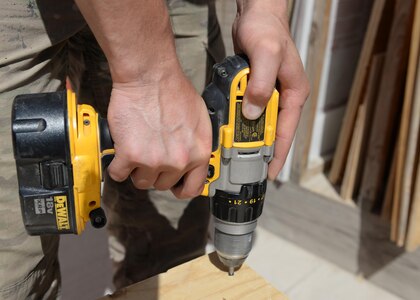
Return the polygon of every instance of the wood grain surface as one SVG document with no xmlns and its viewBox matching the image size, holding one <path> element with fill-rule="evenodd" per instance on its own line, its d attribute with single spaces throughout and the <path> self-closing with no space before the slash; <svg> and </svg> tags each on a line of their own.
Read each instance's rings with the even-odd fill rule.
<svg viewBox="0 0 420 300">
<path fill-rule="evenodd" d="M 334 184 L 338 184 L 341 180 L 343 175 L 348 153 L 358 108 L 363 96 L 365 86 L 365 82 L 367 78 L 372 55 L 374 52 L 376 36 L 377 37 L 386 2 L 386 0 L 377 0 L 374 4 L 368 26 L 354 79 L 341 129 L 329 176 L 330 181 Z"/>
<path fill-rule="evenodd" d="M 150 299 L 181 299 L 185 300 L 190 299 L 223 299 L 227 300 L 236 299 L 240 300 L 245 299 L 253 300 L 260 299 L 287 300 L 287 298 L 272 286 L 248 266 L 244 265 L 236 271 L 234 276 L 229 276 L 219 261 L 215 252 L 211 254 L 196 259 L 171 269 L 167 272 L 132 285 L 116 292 L 112 295 L 100 299 Z"/>
<path fill-rule="evenodd" d="M 406 249 L 412 251 L 420 245 L 420 161 L 419 155 L 420 149 L 420 95 L 420 61 L 419 57 L 420 53 L 420 4 L 418 1 L 416 5 L 414 28 L 413 26 L 413 38 L 412 43 L 415 43 L 415 52 L 413 56 L 417 55 L 416 79 L 413 83 L 413 89 L 410 122 L 408 129 L 408 142 L 406 148 L 406 153 L 403 177 L 402 197 L 411 197 L 411 211 L 409 212 L 409 219 L 406 242 Z M 410 55 L 410 67 L 412 67 L 411 53 Z M 402 209 L 408 209 L 408 207 L 402 207 Z M 401 213 L 400 217 L 405 217 Z M 415 169 L 417 163 L 417 171 Z M 409 181 L 412 181 L 410 185 Z"/>
<path fill-rule="evenodd" d="M 375 105 L 377 96 L 384 58 L 384 53 L 374 55 L 372 59 L 372 64 L 367 85 L 366 92 L 364 96 L 363 103 L 359 105 L 359 110 L 357 115 L 356 124 L 351 142 L 350 149 L 345 170 L 343 181 L 340 192 L 342 198 L 346 200 L 352 200 L 356 190 L 358 190 L 360 184 L 366 153 L 366 146 L 370 131 L 373 112 Z"/>
<path fill-rule="evenodd" d="M 417 170 L 414 185 L 413 201 L 410 216 L 408 230 L 407 234 L 406 249 L 408 251 L 413 251 L 417 249 L 420 245 L 420 160 L 418 157 Z M 419 155 L 419 153 L 416 154 Z"/>
<path fill-rule="evenodd" d="M 400 204 L 397 243 L 400 247 L 404 245 L 408 220 L 410 203 L 412 194 L 412 189 L 413 171 L 415 168 L 415 159 L 419 128 L 420 102 L 419 96 L 420 82 L 420 75 L 418 69 L 420 66 L 419 62 L 420 44 L 420 3 L 417 1 L 411 39 L 410 52 L 405 90 L 403 109 L 400 126 L 397 157 L 396 180 L 394 198 L 399 197 L 401 202 Z"/>
<path fill-rule="evenodd" d="M 395 150 L 392 159 L 391 168 L 387 179 L 386 184 L 385 194 L 383 198 L 383 202 L 381 210 L 381 219 L 390 223 L 391 223 L 394 212 L 393 207 L 393 200 L 395 188 L 395 184 L 396 168 L 397 154 Z M 390 233 L 390 239 L 395 242 L 396 240 L 396 233 Z"/>
<path fill-rule="evenodd" d="M 394 10 L 394 16 L 388 41 L 388 45 L 381 80 L 370 137 L 368 146 L 367 159 L 364 169 L 361 189 L 359 198 L 366 202 L 374 203 L 383 192 L 385 188 L 383 183 L 387 176 L 387 165 L 396 142 L 391 139 L 397 127 L 397 115 L 401 108 L 401 93 L 404 88 L 404 81 L 407 70 L 410 37 L 412 24 L 413 0 L 407 0 L 405 1 L 399 1 Z"/>
</svg>

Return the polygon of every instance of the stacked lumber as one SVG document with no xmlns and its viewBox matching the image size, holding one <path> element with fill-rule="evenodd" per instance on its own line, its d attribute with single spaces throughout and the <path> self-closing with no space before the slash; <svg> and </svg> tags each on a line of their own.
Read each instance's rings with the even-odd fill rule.
<svg viewBox="0 0 420 300">
<path fill-rule="evenodd" d="M 420 1 L 412 0 L 378 0 L 374 3 L 341 129 L 329 176 L 330 182 L 339 187 L 341 197 L 348 201 L 356 200 L 362 203 L 370 205 L 372 212 L 380 214 L 391 223 L 391 239 L 400 246 L 405 246 L 407 250 L 414 250 L 420 243 L 420 172 L 419 159 L 420 137 L 419 133 L 420 119 Z"/>
</svg>

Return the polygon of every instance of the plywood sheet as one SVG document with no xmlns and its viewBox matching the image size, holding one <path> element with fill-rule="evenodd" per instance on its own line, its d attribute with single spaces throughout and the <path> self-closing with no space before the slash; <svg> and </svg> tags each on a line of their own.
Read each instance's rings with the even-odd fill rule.
<svg viewBox="0 0 420 300">
<path fill-rule="evenodd" d="M 248 266 L 244 265 L 237 271 L 234 276 L 229 276 L 225 270 L 221 270 L 221 265 L 215 252 L 209 255 L 201 257 L 171 269 L 167 272 L 130 286 L 102 299 L 117 299 L 121 300 L 126 299 L 182 299 L 186 300 L 191 299 L 224 299 L 228 300 L 235 299 L 241 300 L 246 299 L 252 300 L 259 299 L 287 300 L 286 296 L 281 293 L 272 286 Z"/>
</svg>

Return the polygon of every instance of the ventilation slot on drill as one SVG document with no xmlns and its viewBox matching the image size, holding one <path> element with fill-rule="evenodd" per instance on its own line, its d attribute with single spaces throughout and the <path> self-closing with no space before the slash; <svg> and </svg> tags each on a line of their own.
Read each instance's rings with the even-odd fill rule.
<svg viewBox="0 0 420 300">
<path fill-rule="evenodd" d="M 247 151 L 249 152 L 242 151 L 238 151 L 238 155 L 241 156 L 254 155 L 259 154 L 259 153 L 258 149 L 257 151 Z"/>
</svg>

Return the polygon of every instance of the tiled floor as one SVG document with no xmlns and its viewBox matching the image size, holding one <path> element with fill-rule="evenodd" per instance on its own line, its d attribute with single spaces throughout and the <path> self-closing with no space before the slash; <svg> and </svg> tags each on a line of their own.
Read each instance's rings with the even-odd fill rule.
<svg viewBox="0 0 420 300">
<path fill-rule="evenodd" d="M 375 299 L 388 300 L 398 300 L 402 299 L 381 289 L 367 281 L 348 272 L 339 268 L 332 264 L 276 236 L 264 229 L 257 227 L 257 233 L 256 242 L 250 255 L 247 260 L 248 264 L 268 281 L 272 283 L 275 287 L 287 295 L 290 300 L 369 300 Z"/>
</svg>

